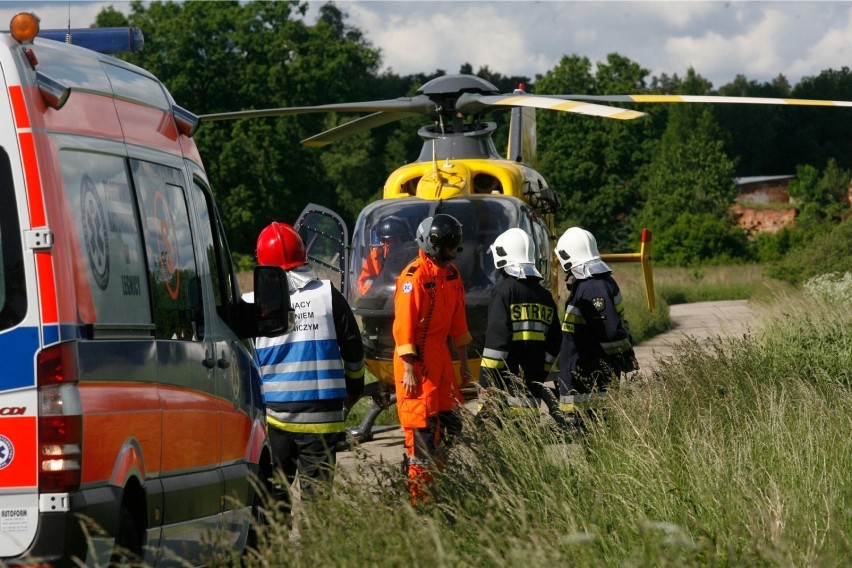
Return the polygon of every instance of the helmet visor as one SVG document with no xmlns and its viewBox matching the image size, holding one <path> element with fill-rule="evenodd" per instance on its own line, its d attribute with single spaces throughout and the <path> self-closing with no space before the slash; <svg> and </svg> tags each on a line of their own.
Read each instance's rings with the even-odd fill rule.
<svg viewBox="0 0 852 568">
<path fill-rule="evenodd" d="M 437 250 L 446 249 L 455 249 L 459 247 L 462 239 L 462 235 L 457 233 L 451 233 L 451 234 L 440 236 L 434 234 L 430 235 L 430 242 Z"/>
</svg>

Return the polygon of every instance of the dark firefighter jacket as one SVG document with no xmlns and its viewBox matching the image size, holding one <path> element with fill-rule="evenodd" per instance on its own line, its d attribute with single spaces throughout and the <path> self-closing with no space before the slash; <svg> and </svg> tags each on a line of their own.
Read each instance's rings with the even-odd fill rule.
<svg viewBox="0 0 852 568">
<path fill-rule="evenodd" d="M 530 384 L 546 381 L 560 348 L 561 336 L 557 308 L 550 292 L 541 285 L 541 280 L 537 278 L 518 279 L 505 275 L 495 288 L 488 312 L 488 322 L 480 370 L 480 385 L 484 387 L 494 386 L 520 396 L 534 396 L 540 398 L 540 386 Z M 509 375 L 523 378 L 530 393 L 518 393 Z"/>
<path fill-rule="evenodd" d="M 562 324 L 563 338 L 560 356 L 560 395 L 586 394 L 596 388 L 604 389 L 612 378 L 637 367 L 627 324 L 623 316 L 624 307 L 620 289 L 609 272 L 573 281 Z"/>
</svg>

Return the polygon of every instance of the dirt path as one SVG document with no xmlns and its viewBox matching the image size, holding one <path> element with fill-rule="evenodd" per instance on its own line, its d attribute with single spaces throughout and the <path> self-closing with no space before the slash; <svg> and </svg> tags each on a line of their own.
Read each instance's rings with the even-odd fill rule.
<svg viewBox="0 0 852 568">
<path fill-rule="evenodd" d="M 692 337 L 700 344 L 708 343 L 711 337 L 747 333 L 754 322 L 754 315 L 746 300 L 732 301 L 706 302 L 676 305 L 670 307 L 670 313 L 673 329 L 637 346 L 635 350 L 642 369 L 649 370 L 663 364 L 666 358 L 671 356 L 676 345 L 686 337 Z M 338 463 L 343 470 L 355 471 L 359 465 L 363 467 L 372 463 L 400 464 L 403 454 L 403 433 L 399 427 L 388 431 L 377 433 L 372 441 L 362 444 L 355 449 L 338 454 Z"/>
</svg>

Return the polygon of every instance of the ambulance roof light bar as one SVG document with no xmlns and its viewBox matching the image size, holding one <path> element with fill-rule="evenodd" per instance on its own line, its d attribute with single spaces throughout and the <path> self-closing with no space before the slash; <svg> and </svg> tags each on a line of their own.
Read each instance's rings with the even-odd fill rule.
<svg viewBox="0 0 852 568">
<path fill-rule="evenodd" d="M 31 43 L 36 36 L 79 46 L 98 52 L 108 54 L 133 52 L 142 50 L 144 46 L 144 39 L 141 29 L 133 27 L 111 28 L 87 28 L 60 30 L 40 30 L 40 20 L 35 14 L 23 12 L 13 16 L 10 25 L 11 36 L 21 43 Z"/>
<path fill-rule="evenodd" d="M 39 37 L 76 45 L 101 53 L 110 54 L 136 52 L 141 51 L 144 46 L 144 39 L 141 29 L 133 27 L 124 27 L 120 28 L 95 28 L 44 30 L 38 33 Z"/>
</svg>

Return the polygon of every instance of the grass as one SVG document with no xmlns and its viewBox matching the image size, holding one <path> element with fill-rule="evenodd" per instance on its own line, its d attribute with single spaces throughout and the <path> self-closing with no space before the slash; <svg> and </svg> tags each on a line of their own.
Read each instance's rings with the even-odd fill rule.
<svg viewBox="0 0 852 568">
<path fill-rule="evenodd" d="M 416 510 L 408 505 L 398 464 L 377 465 L 375 469 L 338 475 L 333 498 L 298 510 L 293 534 L 276 525 L 266 531 L 266 543 L 248 565 L 305 566 L 508 566 L 553 564 L 579 566 L 843 566 L 852 553 L 852 409 L 852 310 L 837 310 L 837 296 L 783 291 L 761 310 L 765 314 L 752 337 L 716 338 L 707 350 L 687 341 L 678 346 L 675 360 L 652 375 L 617 387 L 608 403 L 603 420 L 590 423 L 587 435 L 568 439 L 548 421 L 522 420 L 502 428 L 466 417 L 466 433 L 436 484 L 433 504 Z"/>
</svg>

